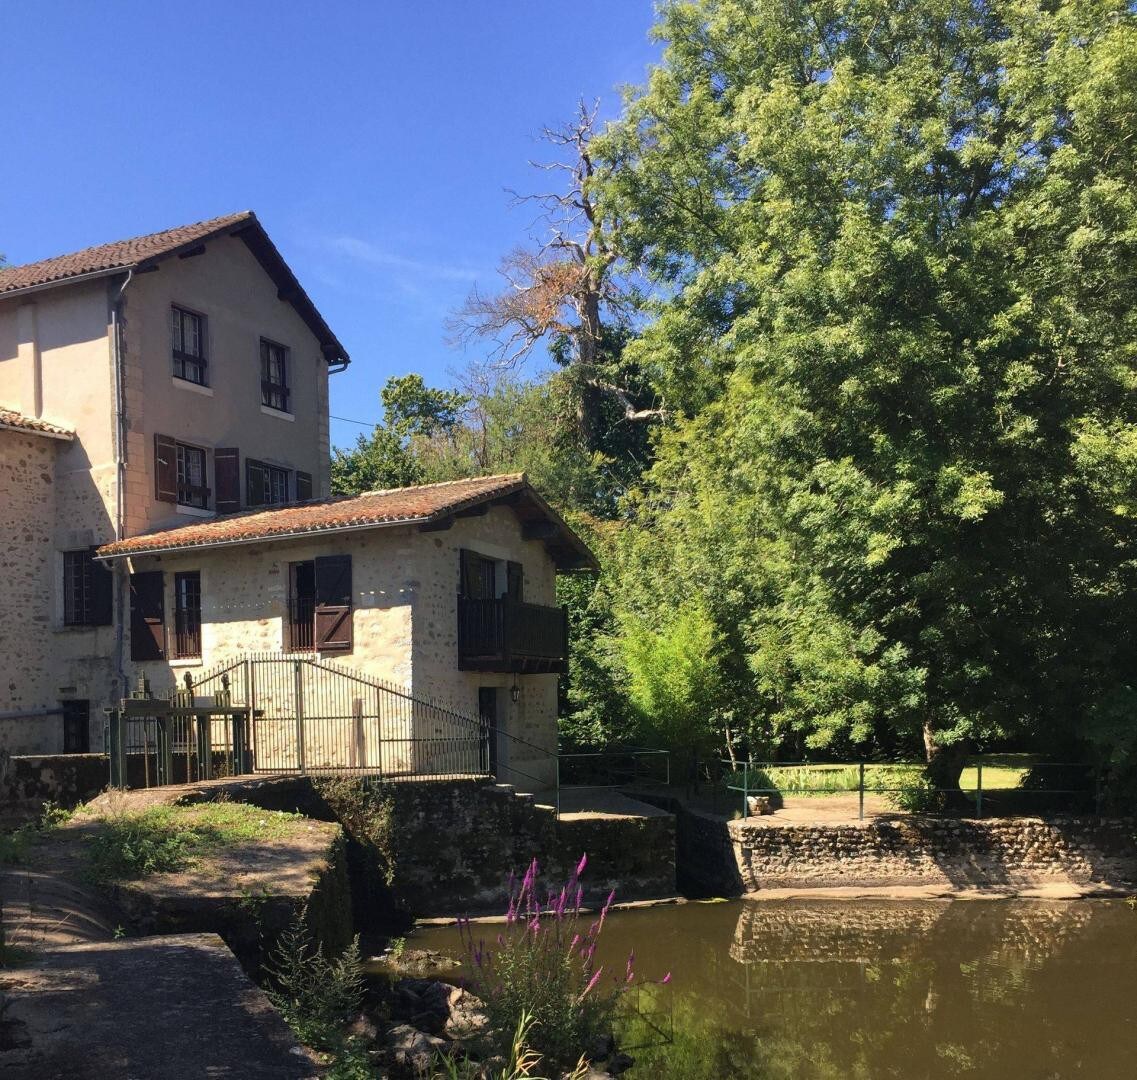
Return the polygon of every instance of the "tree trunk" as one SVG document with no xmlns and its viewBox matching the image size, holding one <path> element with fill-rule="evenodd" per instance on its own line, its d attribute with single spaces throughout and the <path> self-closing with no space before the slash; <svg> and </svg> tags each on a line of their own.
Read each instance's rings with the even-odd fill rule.
<svg viewBox="0 0 1137 1080">
<path fill-rule="evenodd" d="M 959 807 L 965 802 L 960 785 L 960 778 L 971 750 L 970 742 L 966 740 L 945 744 L 939 741 L 938 734 L 933 727 L 931 721 L 925 720 L 923 727 L 923 734 L 926 758 L 926 773 L 933 786 L 944 793 L 945 803 L 950 807 Z"/>
</svg>

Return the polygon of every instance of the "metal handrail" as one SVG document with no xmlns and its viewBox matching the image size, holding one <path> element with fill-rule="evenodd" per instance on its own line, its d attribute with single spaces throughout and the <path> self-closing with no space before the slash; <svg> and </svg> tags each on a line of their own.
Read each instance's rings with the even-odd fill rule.
<svg viewBox="0 0 1137 1080">
<path fill-rule="evenodd" d="M 727 769 L 731 778 L 741 772 L 742 785 L 726 783 L 724 789 L 742 793 L 742 817 L 750 816 L 749 797 L 763 795 L 810 795 L 822 798 L 826 796 L 857 793 L 858 797 L 858 819 L 864 819 L 864 800 L 866 794 L 898 794 L 909 790 L 908 786 L 865 784 L 866 769 L 876 767 L 911 768 L 917 777 L 923 773 L 924 762 L 855 761 L 851 762 L 783 761 L 732 761 L 720 758 L 694 760 L 696 779 L 701 764 L 714 764 Z M 1041 796 L 1068 795 L 1093 795 L 1097 812 L 1101 809 L 1104 793 L 1099 770 L 1088 762 L 1054 762 L 1038 761 L 1023 763 L 1026 770 L 1064 768 L 1093 771 L 1094 786 L 1079 788 L 983 787 L 983 758 L 966 761 L 962 770 L 976 769 L 976 783 L 974 788 L 927 788 L 928 793 L 954 795 L 973 791 L 976 817 L 983 817 L 983 797 L 1012 791 Z M 787 785 L 759 786 L 757 773 L 769 778 L 769 770 L 781 770 L 807 768 L 821 772 L 857 768 L 856 783 L 846 787 L 826 788 Z"/>
</svg>

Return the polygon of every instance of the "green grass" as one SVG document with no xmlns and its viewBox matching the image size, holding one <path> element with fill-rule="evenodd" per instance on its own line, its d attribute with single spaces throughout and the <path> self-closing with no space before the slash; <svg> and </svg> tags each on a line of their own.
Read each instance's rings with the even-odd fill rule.
<svg viewBox="0 0 1137 1080">
<path fill-rule="evenodd" d="M 89 842 L 89 866 L 92 877 L 99 882 L 134 879 L 156 873 L 170 873 L 189 868 L 208 853 L 230 846 L 286 836 L 295 822 L 303 820 L 299 815 L 264 810 L 244 804 L 220 802 L 190 806 L 158 806 L 139 811 L 112 814 L 103 819 L 97 832 Z"/>
</svg>

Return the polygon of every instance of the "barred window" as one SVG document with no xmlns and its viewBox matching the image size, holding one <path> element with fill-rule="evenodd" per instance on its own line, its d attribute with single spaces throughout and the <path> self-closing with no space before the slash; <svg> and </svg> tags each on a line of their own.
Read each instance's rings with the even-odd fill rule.
<svg viewBox="0 0 1137 1080">
<path fill-rule="evenodd" d="M 83 626 L 108 625 L 112 620 L 112 573 L 94 560 L 94 548 L 63 552 L 63 574 L 64 624 L 68 626 Z"/>
<path fill-rule="evenodd" d="M 180 658 L 201 657 L 201 602 L 200 573 L 195 571 L 177 573 L 174 578 L 175 620 L 175 657 Z"/>
</svg>

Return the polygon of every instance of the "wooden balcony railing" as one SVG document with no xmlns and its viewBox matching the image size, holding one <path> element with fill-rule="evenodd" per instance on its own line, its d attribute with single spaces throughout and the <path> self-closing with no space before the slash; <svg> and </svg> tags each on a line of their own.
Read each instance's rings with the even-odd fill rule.
<svg viewBox="0 0 1137 1080">
<path fill-rule="evenodd" d="M 460 669 L 499 672 L 563 672 L 567 670 L 568 630 L 566 609 L 515 601 L 504 597 L 495 599 L 474 599 L 458 597 L 458 648 Z"/>
</svg>

